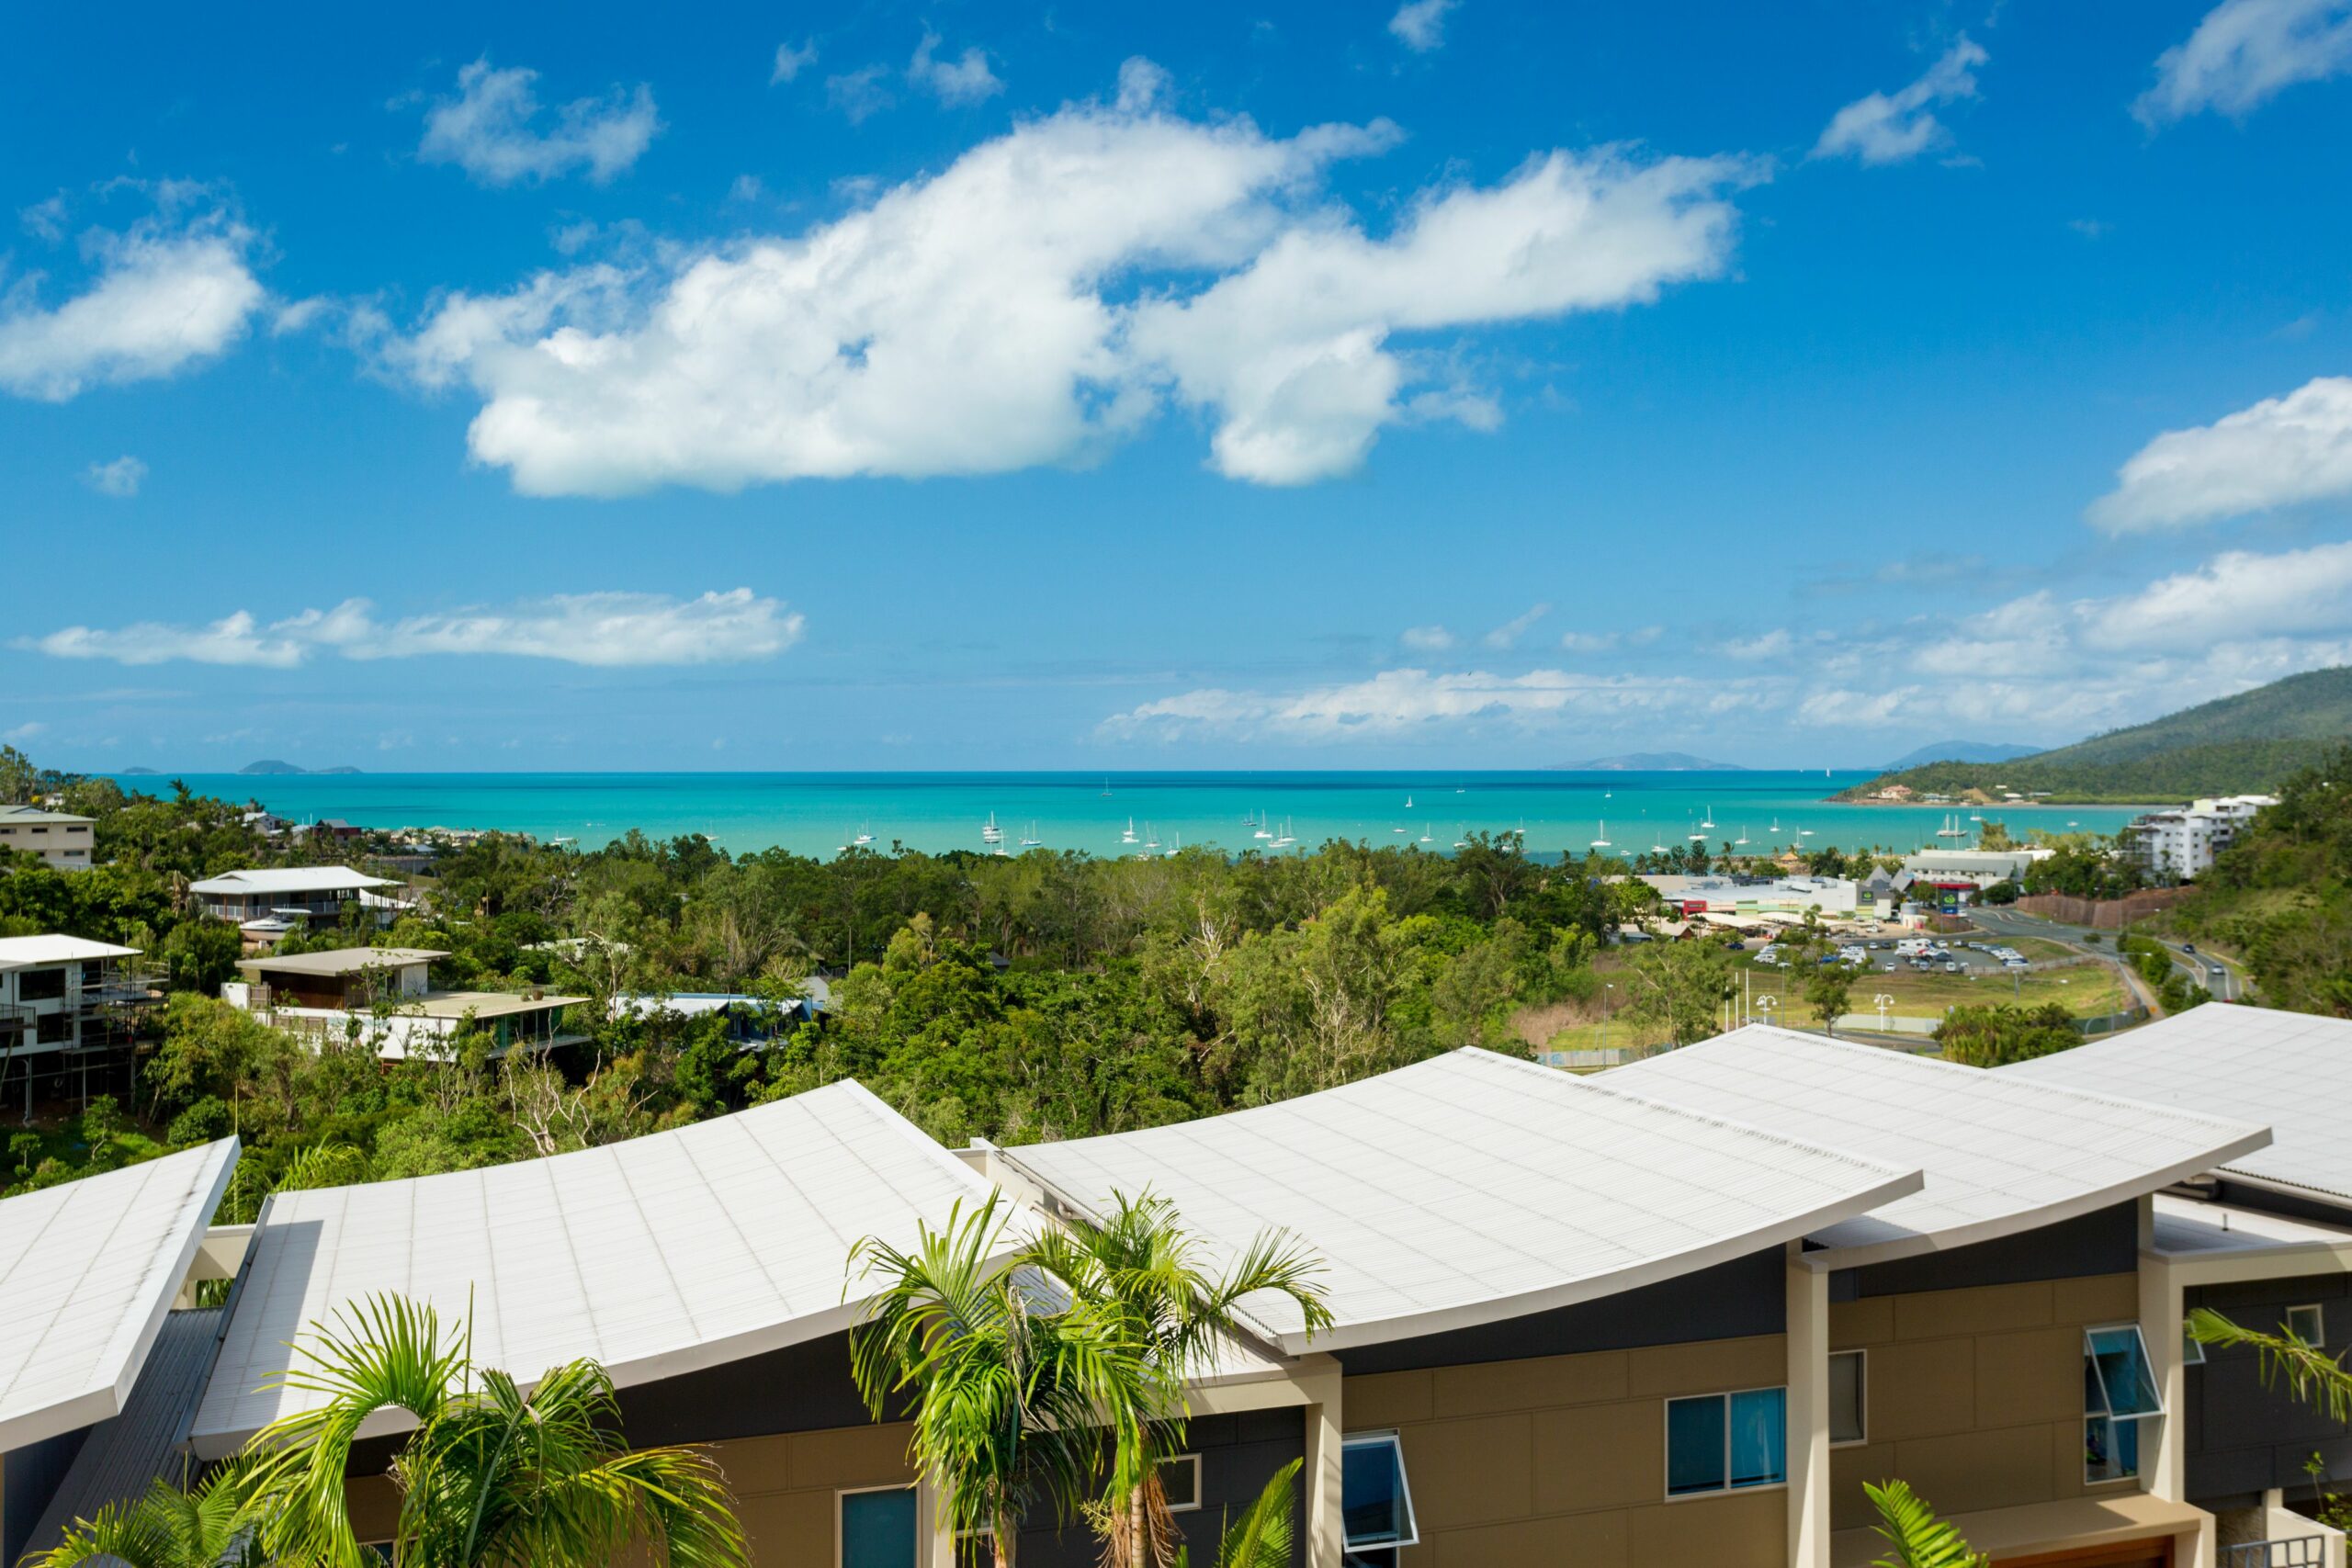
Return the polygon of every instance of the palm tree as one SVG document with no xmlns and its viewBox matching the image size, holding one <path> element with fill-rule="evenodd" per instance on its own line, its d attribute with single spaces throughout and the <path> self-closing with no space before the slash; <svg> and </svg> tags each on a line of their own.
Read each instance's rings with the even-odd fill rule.
<svg viewBox="0 0 2352 1568">
<path fill-rule="evenodd" d="M 1222 1537 L 1216 1568 L 1290 1568 L 1293 1560 L 1295 1483 L 1304 1462 L 1295 1459 L 1271 1478 L 1239 1520 L 1228 1521 Z M 1174 1568 L 1189 1568 L 1189 1552 L 1181 1547 L 1176 1553 Z"/>
<path fill-rule="evenodd" d="M 415 1420 L 389 1472 L 401 1502 L 389 1556 L 397 1568 L 599 1568 L 639 1549 L 671 1568 L 748 1568 L 748 1550 L 718 1467 L 706 1454 L 677 1447 L 630 1450 L 622 1442 L 615 1387 L 602 1366 L 583 1359 L 550 1370 L 528 1393 L 507 1373 L 473 1363 L 469 1336 L 446 1334 L 432 1308 L 397 1296 L 377 1296 L 346 1310 L 301 1350 L 308 1365 L 288 1371 L 280 1386 L 323 1397 L 323 1403 L 273 1422 L 249 1446 L 263 1547 L 272 1561 L 309 1568 L 364 1568 L 372 1562 L 356 1540 L 346 1506 L 345 1472 L 362 1426 L 379 1412 L 402 1411 Z"/>
<path fill-rule="evenodd" d="M 1114 1191 L 1110 1215 L 1100 1223 L 1082 1218 L 1040 1235 L 1024 1260 L 1065 1285 L 1075 1298 L 1101 1309 L 1149 1375 L 1136 1388 L 1142 1400 L 1132 1419 L 1116 1429 L 1134 1433 L 1133 1449 L 1114 1450 L 1102 1517 L 1106 1540 L 1102 1568 L 1153 1568 L 1174 1551 L 1175 1533 L 1158 1476 L 1159 1461 L 1182 1442 L 1188 1408 L 1185 1382 L 1209 1368 L 1218 1341 L 1252 1332 L 1242 1319 L 1240 1302 L 1257 1292 L 1281 1293 L 1295 1305 L 1310 1336 L 1332 1323 L 1322 1290 L 1313 1280 L 1320 1261 L 1277 1232 L 1261 1233 L 1228 1269 L 1214 1275 L 1169 1201 L 1148 1192 L 1134 1200 Z"/>
<path fill-rule="evenodd" d="M 1081 1503 L 1097 1467 L 1106 1420 L 1118 1450 L 1133 1452 L 1140 1438 L 1128 1428 L 1151 1398 L 1141 1387 L 1151 1375 L 1110 1315 L 1024 1264 L 1023 1246 L 1009 1239 L 1001 1193 L 967 1215 L 959 1201 L 942 1230 L 922 1225 L 910 1252 L 866 1237 L 852 1251 L 851 1271 L 871 1270 L 888 1281 L 850 1335 L 853 1371 L 859 1391 L 877 1420 L 892 1405 L 912 1401 L 910 1458 L 942 1496 L 942 1528 L 959 1535 L 990 1532 L 995 1563 L 1010 1568 L 1021 1523 L 1034 1503 L 1050 1501 L 1066 1519 Z"/>
<path fill-rule="evenodd" d="M 1890 1543 L 1891 1550 L 1873 1561 L 1871 1568 L 1985 1568 L 1990 1556 L 1974 1551 L 1950 1523 L 1937 1517 L 1930 1506 L 1901 1480 L 1891 1480 L 1882 1484 L 1864 1483 L 1864 1491 L 1877 1509 L 1883 1522 L 1873 1529 Z"/>
<path fill-rule="evenodd" d="M 77 1568 L 85 1563 L 118 1561 L 130 1568 L 260 1568 L 262 1558 L 254 1532 L 255 1515 L 246 1484 L 245 1466 L 235 1461 L 216 1470 L 187 1492 L 159 1478 L 138 1499 L 107 1505 L 90 1520 L 76 1520 L 55 1548 L 27 1560 L 23 1568 Z"/>
</svg>

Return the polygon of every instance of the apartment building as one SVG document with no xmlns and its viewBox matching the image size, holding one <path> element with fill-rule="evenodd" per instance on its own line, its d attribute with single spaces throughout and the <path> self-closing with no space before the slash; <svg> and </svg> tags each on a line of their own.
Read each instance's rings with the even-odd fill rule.
<svg viewBox="0 0 2352 1568">
<path fill-rule="evenodd" d="M 2252 1329 L 2296 1335 L 2339 1356 L 2352 1349 L 2352 1142 L 2343 1113 L 2352 1103 L 2352 1021 L 2215 1002 L 2071 1052 L 2000 1069 L 2001 1076 L 2061 1086 L 2109 1085 L 2138 1100 L 2267 1122 L 2275 1134 L 2269 1145 L 2236 1156 L 2155 1201 L 2154 1230 L 2143 1249 L 2143 1291 L 2154 1304 L 2149 1318 L 2179 1319 L 2202 1305 Z M 2175 1376 L 2186 1419 L 2169 1430 L 2157 1463 L 2169 1469 L 2186 1496 L 2218 1516 L 2227 1538 L 2241 1542 L 2308 1540 L 2313 1527 L 2285 1506 L 2290 1497 L 2308 1501 L 2316 1483 L 2352 1491 L 2352 1433 L 2268 1384 L 2252 1351 L 2196 1348 Z M 2303 1561 L 2283 1552 L 2244 1558 L 2254 1568 Z"/>
<path fill-rule="evenodd" d="M 28 805 L 0 805 L 0 850 L 39 854 L 49 866 L 64 871 L 86 870 L 94 863 L 94 818 Z"/>
<path fill-rule="evenodd" d="M 543 1050 L 584 1040 L 586 1035 L 566 1028 L 567 1010 L 590 999 L 537 989 L 517 992 L 437 989 L 429 984 L 429 965 L 450 955 L 438 950 L 365 947 L 245 959 L 238 966 L 243 979 L 222 986 L 223 1000 L 314 1043 L 363 1040 L 386 1059 L 448 1056 L 458 1034 L 469 1025 L 492 1037 L 494 1053 Z"/>
<path fill-rule="evenodd" d="M 0 1105 L 21 1096 L 25 1115 L 30 1116 L 37 1084 L 48 1079 L 53 1089 L 74 1080 L 85 1089 L 95 1070 L 100 1092 L 113 1088 L 112 1076 L 128 1069 L 138 1016 L 161 1002 L 157 979 L 136 968 L 137 949 L 56 934 L 0 939 Z"/>
<path fill-rule="evenodd" d="M 2199 798 L 2185 807 L 2144 814 L 2123 829 L 2131 851 L 2153 877 L 2167 881 L 2189 881 L 2211 866 L 2217 854 L 2231 845 L 2262 808 L 2278 804 L 2275 796 L 2248 795 L 2226 797 Z"/>
</svg>

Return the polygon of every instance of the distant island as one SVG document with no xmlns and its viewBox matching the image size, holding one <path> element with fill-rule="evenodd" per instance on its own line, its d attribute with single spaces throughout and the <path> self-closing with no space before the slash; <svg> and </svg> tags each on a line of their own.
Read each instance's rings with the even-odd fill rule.
<svg viewBox="0 0 2352 1568">
<path fill-rule="evenodd" d="M 1546 771 L 1634 772 L 1746 771 L 1741 765 L 1709 760 L 1680 751 L 1630 753 L 1555 764 Z"/>
<path fill-rule="evenodd" d="M 240 775 L 276 776 L 316 774 L 321 775 L 336 775 L 357 774 L 362 770 L 347 765 L 311 770 L 303 768 L 277 759 L 265 759 L 252 762 L 238 770 Z"/>
<path fill-rule="evenodd" d="M 1882 765 L 1882 771 L 1891 773 L 1941 761 L 1993 763 L 2033 755 L 2046 749 L 2039 747 L 1964 740 L 1937 741 L 1918 748 L 1900 758 Z"/>
<path fill-rule="evenodd" d="M 2352 666 L 2311 671 L 2057 749 L 1997 761 L 1942 760 L 1891 770 L 1830 797 L 1835 801 L 1904 804 L 1936 795 L 1954 803 L 1996 804 L 2013 797 L 2055 804 L 2143 804 L 2250 793 L 2272 793 L 2292 774 L 2317 763 L 2352 733 Z"/>
<path fill-rule="evenodd" d="M 135 766 L 119 770 L 119 776 L 131 777 L 138 776 L 161 776 L 160 770 L 141 766 Z"/>
</svg>

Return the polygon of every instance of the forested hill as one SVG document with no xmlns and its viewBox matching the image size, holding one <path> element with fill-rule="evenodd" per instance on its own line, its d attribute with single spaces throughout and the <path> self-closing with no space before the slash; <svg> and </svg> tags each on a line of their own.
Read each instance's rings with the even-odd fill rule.
<svg viewBox="0 0 2352 1568">
<path fill-rule="evenodd" d="M 2002 791 L 2043 792 L 2062 802 L 2166 802 L 2207 795 L 2273 791 L 2352 735 L 2352 668 L 2339 667 L 2298 675 L 2075 744 L 2016 760 L 1991 763 L 1938 762 L 1889 773 L 1841 793 L 1837 799 L 1865 799 L 1899 784 L 1917 794 L 1941 794 L 1959 799 L 1996 799 Z"/>
</svg>

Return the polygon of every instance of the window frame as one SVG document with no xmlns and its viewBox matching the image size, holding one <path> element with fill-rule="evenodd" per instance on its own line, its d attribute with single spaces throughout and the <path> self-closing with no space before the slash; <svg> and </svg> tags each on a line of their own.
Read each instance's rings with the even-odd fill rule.
<svg viewBox="0 0 2352 1568">
<path fill-rule="evenodd" d="M 2096 1369 L 2093 1336 L 2126 1329 L 2132 1331 L 2156 1402 L 2156 1409 L 2136 1415 L 2117 1416 L 2110 1412 L 2084 1411 L 2084 1483 L 2086 1488 L 2135 1484 L 2142 1483 L 2145 1447 L 2150 1438 L 2145 1424 L 2164 1421 L 2170 1414 L 2164 1404 L 2164 1390 L 2147 1348 L 2144 1332 L 2137 1320 L 2085 1325 L 2082 1329 L 2083 1354 L 2087 1378 L 2100 1388 L 2102 1397 L 2107 1397 L 2104 1379 Z M 2133 1435 L 2142 1451 L 2132 1471 L 2120 1475 L 2100 1477 L 2092 1475 L 2088 1438 L 2089 1425 L 2094 1419 L 2107 1422 L 2111 1435 L 2116 1425 L 2129 1422 L 2142 1428 Z"/>
<path fill-rule="evenodd" d="M 1827 1359 L 1833 1361 L 1844 1357 L 1853 1357 L 1857 1367 L 1857 1414 L 1861 1434 L 1854 1438 L 1839 1439 L 1835 1437 L 1834 1409 L 1825 1409 L 1825 1424 L 1831 1429 L 1831 1448 L 1836 1449 L 1865 1446 L 1869 1440 L 1868 1403 L 1869 1382 L 1867 1348 L 1857 1348 L 1848 1350 L 1830 1351 Z"/>
<path fill-rule="evenodd" d="M 1419 1545 L 1417 1511 L 1410 1492 L 1409 1474 L 1403 1451 L 1400 1430 L 1394 1428 L 1377 1428 L 1342 1434 L 1341 1471 L 1344 1477 L 1346 1450 L 1383 1442 L 1395 1452 L 1398 1495 L 1404 1506 L 1406 1530 L 1396 1540 L 1354 1543 L 1347 1539 L 1343 1480 L 1340 1502 L 1341 1553 L 1391 1551 Z"/>
<path fill-rule="evenodd" d="M 1171 1514 L 1201 1510 L 1204 1506 L 1202 1485 L 1202 1460 L 1198 1452 L 1164 1456 L 1156 1462 L 1159 1468 L 1180 1465 L 1187 1465 L 1193 1477 L 1192 1502 L 1183 1504 L 1166 1503 L 1166 1510 Z"/>
<path fill-rule="evenodd" d="M 2285 1308 L 2282 1316 L 2282 1325 L 2288 1333 L 2313 1348 L 2324 1347 L 2325 1334 L 2324 1303 L 2312 1303 L 2293 1305 Z M 2314 1333 L 2307 1337 L 2295 1327 L 2295 1318 L 2301 1314 L 2309 1314 L 2313 1320 Z"/>
<path fill-rule="evenodd" d="M 2206 1348 L 2203 1342 L 2197 1338 L 2184 1320 L 2182 1330 L 2182 1365 L 2186 1368 L 2206 1365 L 2207 1360 Z"/>
<path fill-rule="evenodd" d="M 916 1518 L 914 1568 L 922 1568 L 923 1512 L 919 1482 L 905 1482 L 881 1484 L 834 1488 L 834 1518 L 832 1568 L 847 1568 L 844 1500 L 850 1496 L 902 1491 L 914 1494 L 916 1498 Z"/>
<path fill-rule="evenodd" d="M 1787 1384 L 1768 1384 L 1724 1391 L 1667 1397 L 1662 1404 L 1668 1411 L 1674 1404 L 1706 1400 L 1721 1401 L 1724 1408 L 1724 1446 L 1722 1485 L 1709 1489 L 1676 1493 L 1671 1491 L 1671 1416 L 1661 1421 L 1661 1492 L 1669 1504 L 1787 1489 L 1788 1482 L 1787 1446 Z M 1729 1403 L 1740 1394 L 1775 1393 L 1781 1394 L 1782 1425 L 1781 1475 L 1775 1481 L 1734 1484 L 1731 1460 L 1734 1431 Z"/>
</svg>

